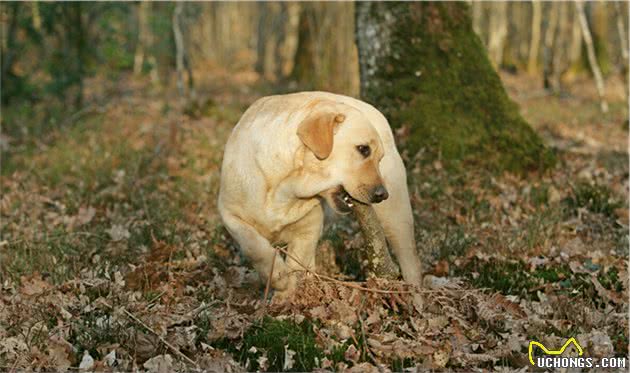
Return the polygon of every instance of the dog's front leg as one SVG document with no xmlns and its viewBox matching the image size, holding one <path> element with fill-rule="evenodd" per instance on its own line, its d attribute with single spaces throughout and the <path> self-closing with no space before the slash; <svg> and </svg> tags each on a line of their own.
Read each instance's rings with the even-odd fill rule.
<svg viewBox="0 0 630 373">
<path fill-rule="evenodd" d="M 250 260 L 258 273 L 263 283 L 267 282 L 273 266 L 273 275 L 271 281 L 273 288 L 281 292 L 291 292 L 295 287 L 295 277 L 290 272 L 285 262 L 280 255 L 274 255 L 275 250 L 267 239 L 260 234 L 254 227 L 232 213 L 225 211 L 221 211 L 221 215 L 224 223 L 231 236 L 237 241 L 243 254 Z"/>
<path fill-rule="evenodd" d="M 287 242 L 289 255 L 286 259 L 286 264 L 290 271 L 294 271 L 297 273 L 302 272 L 315 271 L 315 266 L 316 258 L 315 258 L 318 241 L 322 233 L 324 216 L 322 206 L 318 203 L 310 212 L 297 222 L 285 228 L 281 234 L 281 240 Z"/>
<path fill-rule="evenodd" d="M 404 280 L 408 283 L 418 286 L 422 286 L 422 267 L 415 242 L 413 217 L 406 180 L 406 174 L 403 162 L 398 154 L 389 153 L 381 160 L 381 172 L 387 188 L 391 197 L 373 207 L 384 231 L 391 248 L 397 258 Z M 418 294 L 414 299 L 415 306 L 420 310 L 422 306 L 422 300 Z"/>
</svg>

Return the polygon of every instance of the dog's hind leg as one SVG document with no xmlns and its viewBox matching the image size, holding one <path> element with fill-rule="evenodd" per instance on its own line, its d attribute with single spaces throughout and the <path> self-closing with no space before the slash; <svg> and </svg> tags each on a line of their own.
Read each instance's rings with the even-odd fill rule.
<svg viewBox="0 0 630 373">
<path fill-rule="evenodd" d="M 287 266 L 281 255 L 274 255 L 275 250 L 267 239 L 260 234 L 254 227 L 230 212 L 222 211 L 221 214 L 224 224 L 231 235 L 238 243 L 242 252 L 252 263 L 259 275 L 263 283 L 266 283 L 272 268 L 273 262 L 273 273 L 271 285 L 277 290 L 282 291 L 292 289 L 295 285 L 295 281 L 290 280 L 293 276 L 289 275 Z"/>
</svg>

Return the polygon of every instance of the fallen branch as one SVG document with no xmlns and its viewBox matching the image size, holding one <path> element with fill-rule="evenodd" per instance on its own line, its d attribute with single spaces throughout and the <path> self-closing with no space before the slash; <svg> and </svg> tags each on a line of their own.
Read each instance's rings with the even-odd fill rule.
<svg viewBox="0 0 630 373">
<path fill-rule="evenodd" d="M 361 253 L 361 259 L 366 275 L 390 279 L 396 279 L 400 276 L 398 267 L 394 262 L 388 248 L 385 234 L 372 206 L 358 203 L 356 203 L 353 208 L 356 217 L 360 225 L 365 241 Z"/>
</svg>

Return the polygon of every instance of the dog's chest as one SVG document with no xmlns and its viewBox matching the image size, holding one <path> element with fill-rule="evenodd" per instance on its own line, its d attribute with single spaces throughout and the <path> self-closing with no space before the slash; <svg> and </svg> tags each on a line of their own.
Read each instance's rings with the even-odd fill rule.
<svg viewBox="0 0 630 373">
<path fill-rule="evenodd" d="M 311 199 L 295 199 L 294 201 L 286 203 L 270 203 L 265 208 L 260 210 L 260 215 L 257 219 L 257 225 L 269 241 L 276 241 L 281 238 L 284 231 L 293 227 L 298 224 L 315 208 L 319 208 L 321 204 L 317 198 Z"/>
</svg>

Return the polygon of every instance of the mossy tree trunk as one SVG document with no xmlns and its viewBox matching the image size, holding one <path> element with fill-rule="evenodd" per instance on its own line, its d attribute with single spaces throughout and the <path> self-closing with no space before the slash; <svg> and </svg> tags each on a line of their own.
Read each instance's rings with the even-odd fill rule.
<svg viewBox="0 0 630 373">
<path fill-rule="evenodd" d="M 406 126 L 411 131 L 406 145 L 412 152 L 424 147 L 436 150 L 445 161 L 465 161 L 499 171 L 504 170 L 519 172 L 545 169 L 553 163 L 553 155 L 546 149 L 541 140 L 519 114 L 517 107 L 508 97 L 497 74 L 489 61 L 482 44 L 472 28 L 470 9 L 464 2 L 357 2 L 356 7 L 356 35 L 359 52 L 361 90 L 362 98 L 373 104 L 386 115 L 394 127 Z"/>
</svg>

